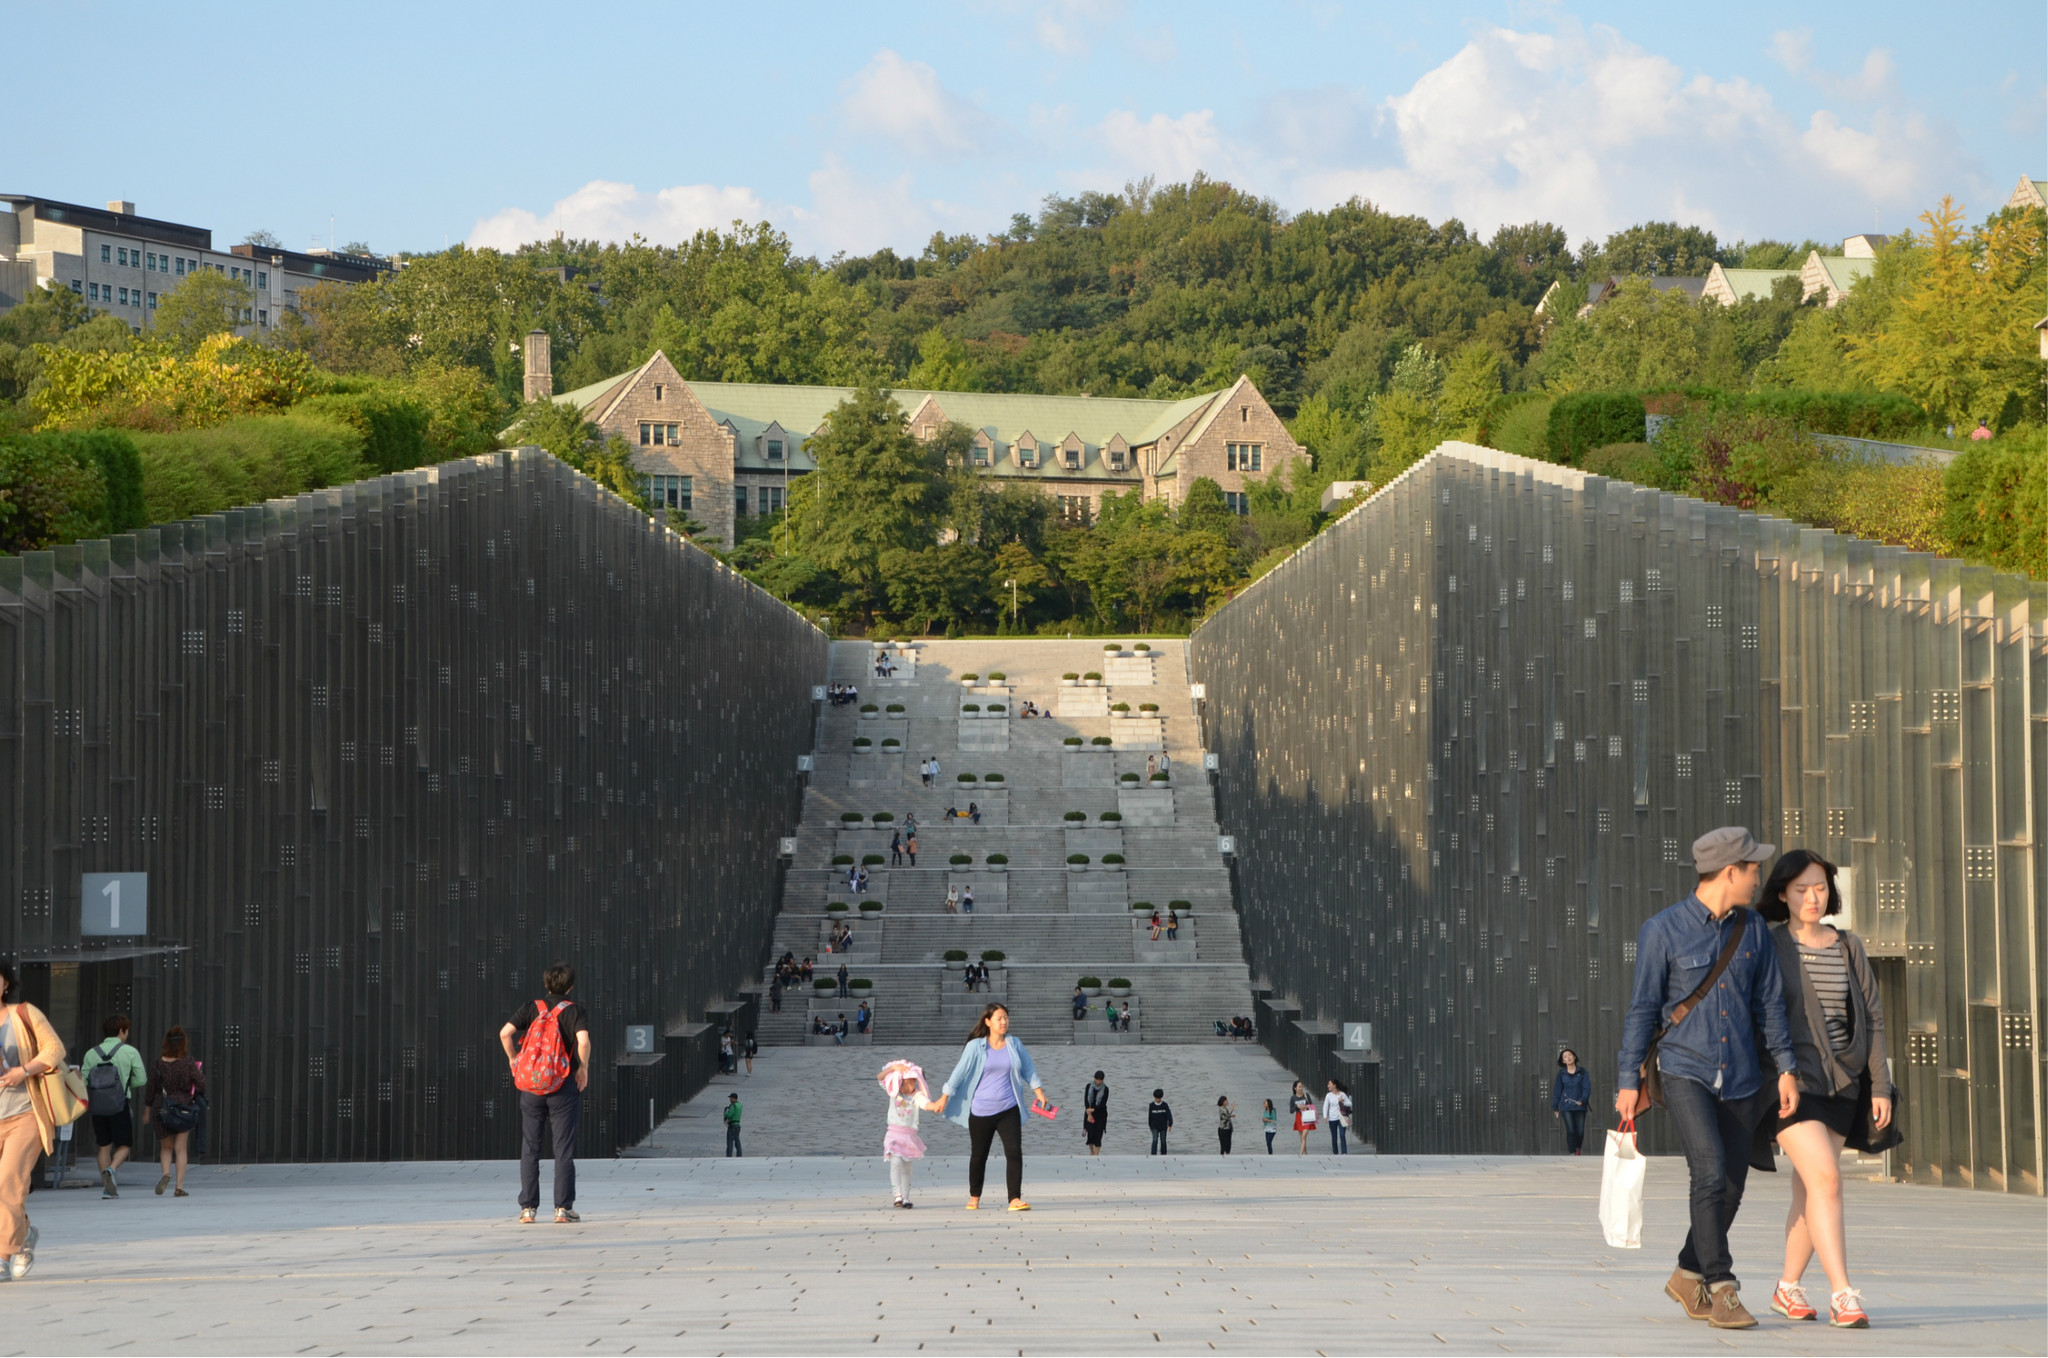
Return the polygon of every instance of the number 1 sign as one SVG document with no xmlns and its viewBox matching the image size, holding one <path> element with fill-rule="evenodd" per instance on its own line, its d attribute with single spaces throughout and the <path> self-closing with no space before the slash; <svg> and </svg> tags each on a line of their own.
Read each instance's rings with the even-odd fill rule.
<svg viewBox="0 0 2048 1358">
<path fill-rule="evenodd" d="M 117 937 L 140 936 L 147 934 L 147 874 L 142 872 L 121 873 L 86 873 L 81 876 L 81 935 L 87 937 Z"/>
</svg>

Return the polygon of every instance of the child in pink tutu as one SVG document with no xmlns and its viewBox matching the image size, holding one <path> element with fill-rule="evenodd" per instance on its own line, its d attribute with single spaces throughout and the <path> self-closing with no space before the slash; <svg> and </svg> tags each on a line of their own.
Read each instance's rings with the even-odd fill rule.
<svg viewBox="0 0 2048 1358">
<path fill-rule="evenodd" d="M 895 1207 L 906 1209 L 915 1207 L 910 1198 L 912 1162 L 925 1154 L 926 1146 L 918 1131 L 920 1110 L 932 1108 L 924 1074 L 919 1065 L 898 1059 L 885 1067 L 877 1078 L 890 1098 L 883 1151 L 889 1169 Z"/>
</svg>

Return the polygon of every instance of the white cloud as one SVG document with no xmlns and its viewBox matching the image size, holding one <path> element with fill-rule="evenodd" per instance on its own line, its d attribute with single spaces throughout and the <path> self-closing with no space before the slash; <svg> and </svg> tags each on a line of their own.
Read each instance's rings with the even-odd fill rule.
<svg viewBox="0 0 2048 1358">
<path fill-rule="evenodd" d="M 623 242 L 636 234 L 656 244 L 680 244 L 702 229 L 723 229 L 736 219 L 753 222 L 769 217 L 769 210 L 752 188 L 684 184 L 645 194 L 634 185 L 594 179 L 558 201 L 543 215 L 512 206 L 477 221 L 466 241 L 471 247 L 507 250 L 560 233 L 567 237 Z"/>
<path fill-rule="evenodd" d="M 1397 211 L 1459 217 L 1482 232 L 1499 223 L 1545 218 L 1595 236 L 1650 217 L 1680 217 L 1729 235 L 1785 233 L 1791 221 L 1862 223 L 1872 206 L 1906 208 L 1928 197 L 1955 153 L 1923 120 L 1879 111 L 1867 129 L 1853 127 L 1831 112 L 1816 113 L 1804 130 L 1755 83 L 1688 74 L 1673 61 L 1632 44 L 1610 29 L 1566 26 L 1551 34 L 1482 29 L 1461 50 L 1377 109 L 1377 163 L 1293 166 L 1290 198 L 1319 204 L 1358 194 Z M 1810 70 L 1810 42 L 1799 33 L 1778 34 L 1775 52 L 1788 69 Z M 1877 51 L 1843 88 L 1884 89 L 1890 80 L 1889 58 Z"/>
<path fill-rule="evenodd" d="M 1860 102 L 1868 102 L 1895 97 L 1896 65 L 1890 53 L 1880 47 L 1868 51 L 1859 70 L 1854 75 L 1842 76 L 1813 64 L 1813 29 L 1781 30 L 1773 34 L 1770 49 L 1771 57 L 1789 73 L 1807 80 L 1830 97 Z"/>
<path fill-rule="evenodd" d="M 1217 177 L 1228 173 L 1228 156 L 1212 110 L 1203 109 L 1172 118 L 1159 112 L 1144 120 L 1128 110 L 1112 111 L 1094 131 L 1095 139 L 1114 157 L 1122 170 L 1139 175 L 1154 174 L 1163 182 L 1184 181 L 1200 170 Z"/>
<path fill-rule="evenodd" d="M 852 131 L 883 140 L 900 153 L 928 157 L 968 155 L 980 149 L 990 124 L 987 115 L 967 100 L 944 88 L 933 66 L 904 58 L 884 48 L 852 79 L 840 110 L 845 126 Z"/>
<path fill-rule="evenodd" d="M 822 166 L 807 178 L 812 200 L 810 208 L 792 210 L 792 233 L 799 247 L 826 255 L 839 250 L 855 253 L 867 253 L 886 245 L 901 249 L 921 245 L 933 231 L 939 206 L 915 197 L 912 175 L 906 172 L 887 180 L 873 180 L 828 154 Z"/>
</svg>

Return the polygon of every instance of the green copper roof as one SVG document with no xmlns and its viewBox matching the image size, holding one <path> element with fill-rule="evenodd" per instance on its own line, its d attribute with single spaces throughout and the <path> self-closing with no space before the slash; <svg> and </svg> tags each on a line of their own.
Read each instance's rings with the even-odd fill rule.
<svg viewBox="0 0 2048 1358">
<path fill-rule="evenodd" d="M 1769 299 L 1775 282 L 1781 278 L 1799 278 L 1799 269 L 1754 269 L 1721 267 L 1718 271 L 1738 300 Z"/>
</svg>

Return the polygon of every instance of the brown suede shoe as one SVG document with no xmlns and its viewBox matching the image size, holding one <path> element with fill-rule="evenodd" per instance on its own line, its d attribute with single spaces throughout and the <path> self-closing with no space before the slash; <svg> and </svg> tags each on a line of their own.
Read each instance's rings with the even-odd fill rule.
<svg viewBox="0 0 2048 1358">
<path fill-rule="evenodd" d="M 1689 1317 L 1696 1320 L 1708 1320 L 1712 1310 L 1710 1298 L 1702 1275 L 1676 1267 L 1665 1287 L 1666 1294 L 1679 1303 Z"/>
<path fill-rule="evenodd" d="M 1714 1284 L 1710 1293 L 1711 1311 L 1707 1318 L 1711 1328 L 1740 1329 L 1754 1328 L 1758 1323 L 1741 1303 L 1737 1284 L 1733 1282 Z"/>
</svg>

